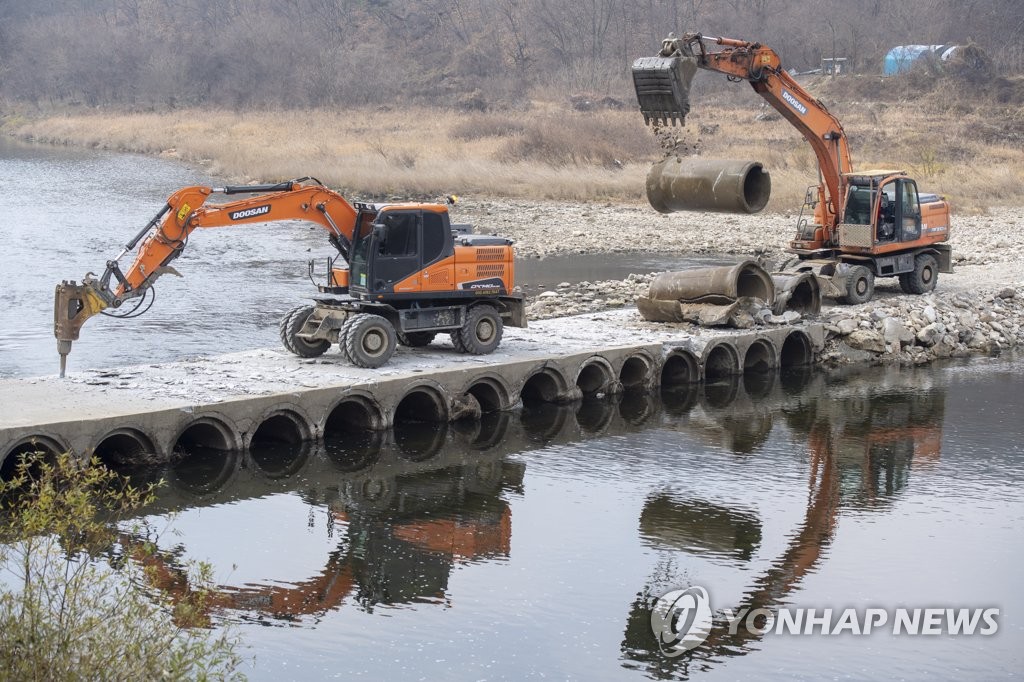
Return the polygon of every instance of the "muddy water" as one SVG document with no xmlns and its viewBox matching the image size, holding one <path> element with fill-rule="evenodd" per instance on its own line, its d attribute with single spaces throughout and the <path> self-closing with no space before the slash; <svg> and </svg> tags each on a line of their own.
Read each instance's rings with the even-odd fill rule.
<svg viewBox="0 0 1024 682">
<path fill-rule="evenodd" d="M 53 374 L 57 368 L 56 344 L 52 332 L 53 287 L 62 279 L 80 280 L 86 272 L 102 273 L 106 263 L 158 211 L 169 194 L 183 186 L 217 184 L 201 171 L 159 158 L 24 145 L 0 139 L 0 271 L 4 304 L 0 309 L 0 377 Z M 188 248 L 174 265 L 184 278 L 164 277 L 156 285 L 157 302 L 145 316 L 132 320 L 116 320 L 98 316 L 87 323 L 70 356 L 70 369 L 170 361 L 188 356 L 220 353 L 277 345 L 277 323 L 286 311 L 305 302 L 316 292 L 308 277 L 307 261 L 336 255 L 319 228 L 295 222 L 201 231 L 192 234 Z M 653 254 L 607 257 L 599 255 L 524 261 L 520 264 L 518 281 L 530 291 L 568 281 L 622 278 L 633 272 L 649 272 L 685 266 L 690 260 Z"/>
<path fill-rule="evenodd" d="M 160 528 L 173 508 L 181 510 L 161 547 L 169 567 L 180 558 L 211 559 L 220 582 L 210 610 L 219 627 L 232 623 L 256 663 L 245 671 L 255 680 L 384 679 L 899 679 L 991 679 L 1012 676 L 1024 662 L 1024 594 L 1018 581 L 1024 550 L 1024 404 L 1018 387 L 1024 361 L 1000 360 L 914 371 L 876 371 L 771 377 L 568 406 L 528 405 L 522 411 L 489 415 L 481 422 L 347 436 L 318 447 L 271 446 L 233 457 L 207 452 L 160 473 L 170 482 L 146 520 Z M 853 636 L 731 635 L 720 619 L 703 646 L 676 659 L 663 656 L 650 629 L 650 597 L 694 585 L 707 589 L 714 610 L 740 606 L 832 608 L 1000 608 L 995 636 Z"/>
</svg>

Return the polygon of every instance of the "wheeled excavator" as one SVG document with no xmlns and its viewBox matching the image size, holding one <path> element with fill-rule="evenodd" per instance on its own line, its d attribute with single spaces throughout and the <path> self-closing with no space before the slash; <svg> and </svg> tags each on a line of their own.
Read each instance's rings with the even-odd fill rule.
<svg viewBox="0 0 1024 682">
<path fill-rule="evenodd" d="M 135 317 L 152 306 L 154 281 L 165 273 L 177 274 L 170 263 L 181 255 L 195 229 L 250 225 L 278 221 L 307 221 L 321 226 L 338 255 L 328 260 L 326 281 L 317 284 L 318 292 L 313 304 L 296 307 L 282 318 L 279 335 L 286 349 L 306 359 L 323 354 L 333 344 L 338 344 L 344 357 L 359 367 L 379 368 L 391 358 L 398 344 L 425 347 L 439 333 L 449 333 L 457 351 L 485 355 L 499 347 L 504 325 L 527 326 L 522 295 L 514 292 L 514 254 L 511 240 L 452 229 L 447 203 L 351 203 L 310 176 L 275 184 L 213 187 L 196 186 L 179 189 L 113 260 L 107 261 L 103 275 L 87 274 L 81 284 L 66 281 L 56 286 L 54 318 L 63 377 L 71 345 L 88 319 L 100 313 L 116 317 Z M 253 195 L 221 204 L 207 203 L 213 195 Z M 123 270 L 118 261 L 138 246 L 132 264 Z"/>
<path fill-rule="evenodd" d="M 824 294 L 847 303 L 866 303 L 873 295 L 875 278 L 896 276 L 904 293 L 921 294 L 934 290 L 939 273 L 952 272 L 951 249 L 946 242 L 950 229 L 950 206 L 946 200 L 934 194 L 919 193 L 916 182 L 903 170 L 853 170 L 846 132 L 837 118 L 782 68 L 777 52 L 757 42 L 687 33 L 677 38 L 670 34 L 656 57 L 637 58 L 631 70 L 639 104 L 646 124 L 658 127 L 684 123 L 689 110 L 689 83 L 698 68 L 722 74 L 732 81 L 745 81 L 805 137 L 815 153 L 819 170 L 819 185 L 809 188 L 798 221 L 797 232 L 787 250 L 792 256 L 782 268 L 783 274 L 814 273 Z"/>
</svg>

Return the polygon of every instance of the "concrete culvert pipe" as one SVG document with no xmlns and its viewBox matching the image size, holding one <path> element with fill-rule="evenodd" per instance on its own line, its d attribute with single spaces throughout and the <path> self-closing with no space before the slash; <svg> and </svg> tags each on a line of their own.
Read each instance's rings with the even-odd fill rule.
<svg viewBox="0 0 1024 682">
<path fill-rule="evenodd" d="M 626 359 L 619 373 L 619 380 L 623 387 L 627 391 L 638 391 L 643 389 L 649 381 L 651 368 L 650 364 L 643 356 L 633 356 Z"/>
<path fill-rule="evenodd" d="M 584 396 L 592 396 L 596 394 L 606 392 L 612 380 L 612 376 L 610 371 L 607 366 L 600 362 L 590 362 L 581 368 L 577 377 L 576 384 Z"/>
<path fill-rule="evenodd" d="M 475 382 L 467 389 L 466 393 L 476 398 L 482 413 L 496 412 L 507 408 L 509 402 L 507 389 L 495 379 L 485 378 Z"/>
<path fill-rule="evenodd" d="M 757 339 L 748 348 L 744 356 L 743 369 L 743 374 L 767 373 L 774 369 L 777 365 L 774 348 L 769 342 L 763 339 Z"/>
<path fill-rule="evenodd" d="M 448 413 L 446 401 L 438 391 L 426 388 L 417 388 L 409 392 L 397 405 L 393 420 L 394 425 L 413 423 L 436 423 L 448 421 Z"/>
<path fill-rule="evenodd" d="M 741 297 L 756 298 L 771 304 L 775 299 L 775 287 L 771 276 L 760 266 L 751 259 L 732 266 L 701 268 L 675 272 L 663 273 L 655 277 L 651 284 L 648 295 L 650 299 L 726 305 Z"/>
<path fill-rule="evenodd" d="M 679 352 L 668 356 L 662 368 L 661 375 L 661 386 L 667 388 L 679 386 L 700 382 L 699 367 L 696 357 L 692 354 L 687 352 Z"/>
<path fill-rule="evenodd" d="M 706 381 L 712 381 L 740 374 L 737 351 L 733 346 L 725 342 L 721 342 L 711 348 L 706 355 L 704 363 L 704 374 Z"/>
<path fill-rule="evenodd" d="M 221 451 L 229 451 L 235 449 L 235 440 L 227 427 L 219 422 L 211 419 L 203 419 L 193 423 L 181 432 L 174 444 L 173 451 L 180 456 L 187 456 L 198 451 L 212 450 Z"/>
<path fill-rule="evenodd" d="M 45 460 L 54 461 L 65 449 L 51 439 L 43 436 L 37 436 L 24 439 L 11 448 L 0 462 L 0 480 L 9 481 L 17 474 L 18 467 L 24 457 L 40 453 Z"/>
<path fill-rule="evenodd" d="M 780 367 L 785 369 L 810 365 L 813 361 L 813 349 L 810 337 L 804 332 L 797 329 L 788 334 L 783 343 L 780 354 Z"/>
<path fill-rule="evenodd" d="M 270 416 L 262 421 L 254 432 L 250 445 L 251 448 L 279 445 L 294 445 L 310 439 L 310 429 L 303 422 L 299 416 L 288 412 L 282 412 Z"/>
<path fill-rule="evenodd" d="M 797 312 L 804 316 L 819 314 L 821 309 L 821 297 L 820 286 L 816 277 L 811 273 L 801 273 L 796 275 L 772 274 L 772 279 L 775 286 L 776 296 L 773 306 L 773 312 L 778 315 L 790 310 Z"/>
<path fill-rule="evenodd" d="M 771 195 L 771 176 L 759 162 L 743 160 L 726 160 L 671 156 L 653 165 L 647 175 L 646 186 L 648 202 L 657 212 L 668 213 L 683 211 L 693 211 L 750 214 L 759 212 L 765 208 Z"/>
<path fill-rule="evenodd" d="M 337 439 L 349 434 L 380 430 L 383 428 L 383 418 L 378 407 L 367 399 L 356 397 L 351 397 L 342 400 L 330 411 L 324 424 L 323 433 L 325 440 Z"/>
<path fill-rule="evenodd" d="M 557 375 L 552 370 L 546 369 L 531 376 L 524 384 L 520 392 L 520 396 L 524 406 L 535 405 L 541 403 L 554 403 L 558 401 L 562 391 L 562 383 Z"/>
<path fill-rule="evenodd" d="M 97 445 L 94 450 L 94 456 L 107 467 L 115 470 L 152 463 L 155 458 L 155 449 L 151 440 L 144 434 L 134 429 L 119 429 L 105 436 Z"/>
</svg>

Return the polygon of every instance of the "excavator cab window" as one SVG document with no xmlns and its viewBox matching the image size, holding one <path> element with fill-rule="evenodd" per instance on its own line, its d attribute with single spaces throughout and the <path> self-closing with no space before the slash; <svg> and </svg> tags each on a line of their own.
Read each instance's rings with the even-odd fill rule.
<svg viewBox="0 0 1024 682">
<path fill-rule="evenodd" d="M 901 227 L 901 241 L 914 241 L 921 237 L 921 213 L 916 183 L 908 178 L 898 179 L 900 201 L 899 206 L 899 215 L 898 220 Z"/>
<path fill-rule="evenodd" d="M 384 292 L 393 290 L 394 286 L 417 272 L 421 269 L 420 260 L 419 238 L 421 215 L 420 211 L 394 210 L 380 215 L 375 226 L 373 240 L 376 245 L 376 252 L 371 269 L 371 278 L 374 292 Z"/>
<path fill-rule="evenodd" d="M 366 219 L 360 220 L 353 236 L 352 254 L 349 266 L 350 270 L 350 286 L 367 288 L 369 281 L 369 256 L 373 235 L 374 225 L 371 214 L 367 214 Z"/>
<path fill-rule="evenodd" d="M 428 211 L 424 211 L 423 216 L 423 251 L 422 262 L 423 266 L 429 265 L 444 255 L 446 243 L 450 232 L 440 214 Z"/>
<path fill-rule="evenodd" d="M 844 222 L 848 224 L 855 224 L 866 225 L 871 223 L 871 210 L 874 192 L 870 186 L 851 185 L 848 193 L 845 210 Z"/>
<path fill-rule="evenodd" d="M 897 196 L 895 183 L 891 182 L 883 186 L 879 196 L 877 222 L 877 231 L 878 241 L 891 241 L 896 238 L 896 217 Z"/>
</svg>

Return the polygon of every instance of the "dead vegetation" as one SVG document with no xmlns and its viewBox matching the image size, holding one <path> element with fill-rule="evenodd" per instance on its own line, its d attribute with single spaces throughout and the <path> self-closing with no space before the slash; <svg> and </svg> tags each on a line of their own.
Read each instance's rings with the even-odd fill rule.
<svg viewBox="0 0 1024 682">
<path fill-rule="evenodd" d="M 428 108 L 281 111 L 277 112 L 179 111 L 164 113 L 116 113 L 76 110 L 49 116 L 8 115 L 2 129 L 20 138 L 48 143 L 162 155 L 198 164 L 211 173 L 240 181 L 269 181 L 312 174 L 355 197 L 431 197 L 448 193 L 541 199 L 642 201 L 647 168 L 662 155 L 661 142 L 633 110 L 576 111 L 568 100 L 558 103 L 536 102 L 526 111 L 465 112 Z M 912 172 L 923 190 L 946 194 L 960 212 L 981 212 L 993 205 L 1024 204 L 1024 114 L 1019 107 L 936 94 L 881 101 L 863 96 L 871 92 L 865 77 L 806 83 L 839 116 L 850 138 L 855 167 L 898 167 Z M 818 183 L 814 158 L 808 145 L 786 121 L 764 116 L 760 98 L 743 83 L 731 87 L 723 81 L 721 94 L 697 98 L 685 128 L 671 131 L 685 149 L 707 157 L 756 159 L 773 174 L 773 195 L 768 210 L 785 213 L 798 211 L 807 187 Z M 873 79 L 874 88 L 906 89 L 908 79 Z"/>
</svg>

